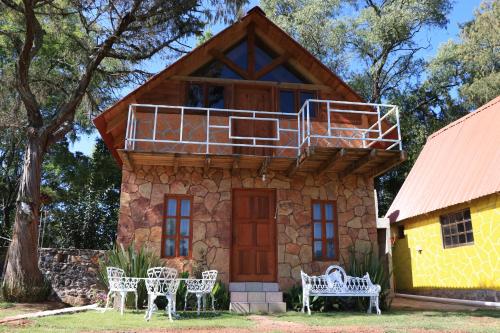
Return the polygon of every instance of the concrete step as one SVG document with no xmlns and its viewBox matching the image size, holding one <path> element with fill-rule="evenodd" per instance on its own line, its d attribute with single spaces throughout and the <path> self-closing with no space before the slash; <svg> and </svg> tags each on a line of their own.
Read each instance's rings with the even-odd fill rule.
<svg viewBox="0 0 500 333">
<path fill-rule="evenodd" d="M 230 302 L 230 311 L 243 314 L 250 313 L 281 313 L 286 312 L 286 302 Z"/>
<path fill-rule="evenodd" d="M 229 285 L 229 291 L 232 292 L 279 292 L 279 283 L 261 282 L 231 282 Z"/>
<path fill-rule="evenodd" d="M 235 291 L 230 293 L 231 297 L 231 302 L 247 302 L 251 303 L 256 302 L 283 302 L 283 293 L 274 291 L 266 292 L 239 292 Z"/>
</svg>

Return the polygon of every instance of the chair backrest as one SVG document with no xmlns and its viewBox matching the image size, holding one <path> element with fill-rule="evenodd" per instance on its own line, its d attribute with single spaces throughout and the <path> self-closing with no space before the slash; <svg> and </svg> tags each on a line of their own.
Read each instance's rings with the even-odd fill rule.
<svg viewBox="0 0 500 333">
<path fill-rule="evenodd" d="M 210 270 L 202 272 L 202 279 L 209 280 L 213 280 L 215 281 L 217 277 L 218 273 L 218 271 L 216 270 Z"/>
<path fill-rule="evenodd" d="M 152 278 L 173 279 L 177 277 L 177 270 L 173 268 L 165 267 L 152 267 L 154 268 L 149 268 L 147 271 L 147 277 Z"/>
<path fill-rule="evenodd" d="M 345 271 L 342 267 L 336 265 L 332 265 L 327 268 L 327 269 L 325 273 L 326 281 L 327 279 L 328 288 L 341 290 L 345 288 L 346 283 L 348 279 L 347 277 L 348 277 Z"/>
<path fill-rule="evenodd" d="M 111 278 L 121 278 L 125 276 L 125 274 L 124 270 L 116 267 L 108 267 L 106 268 L 108 280 Z"/>
</svg>

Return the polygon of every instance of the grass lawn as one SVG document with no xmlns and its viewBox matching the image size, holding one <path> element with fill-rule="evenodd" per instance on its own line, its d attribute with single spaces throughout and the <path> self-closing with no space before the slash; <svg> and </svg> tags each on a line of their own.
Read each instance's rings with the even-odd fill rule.
<svg viewBox="0 0 500 333">
<path fill-rule="evenodd" d="M 431 333 L 440 332 L 476 332 L 487 333 L 500 332 L 500 311 L 490 310 L 465 311 L 453 312 L 425 311 L 414 311 L 398 310 L 384 313 L 380 316 L 346 312 L 324 313 L 313 313 L 312 317 L 300 313 L 290 312 L 281 315 L 259 316 L 244 316 L 227 313 L 221 313 L 217 315 L 206 314 L 198 319 L 194 313 L 183 314 L 183 318 L 170 323 L 165 315 L 161 312 L 155 313 L 150 323 L 143 320 L 144 312 L 134 312 L 128 311 L 123 317 L 115 310 L 102 313 L 93 310 L 87 312 L 41 318 L 19 323 L 0 325 L 0 332 L 11 332 L 15 333 L 26 332 L 53 332 L 57 333 L 68 332 L 94 332 L 104 330 L 108 332 L 121 332 L 128 331 L 139 332 L 143 329 L 148 332 L 158 332 L 162 329 L 175 329 L 192 328 L 191 332 L 203 328 L 205 332 L 211 332 L 222 333 L 239 331 L 260 333 L 271 332 L 275 333 L 280 332 L 373 332 L 380 333 L 413 332 L 417 333 L 427 332 Z"/>
</svg>

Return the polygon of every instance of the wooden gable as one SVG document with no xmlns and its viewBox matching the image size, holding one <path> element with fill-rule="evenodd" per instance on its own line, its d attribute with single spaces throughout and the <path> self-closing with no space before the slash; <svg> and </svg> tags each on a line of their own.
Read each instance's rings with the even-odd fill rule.
<svg viewBox="0 0 500 333">
<path fill-rule="evenodd" d="M 275 85 L 283 88 L 290 87 L 299 87 L 321 91 L 321 99 L 331 99 L 362 102 L 361 97 L 317 59 L 281 29 L 267 18 L 259 7 L 255 7 L 244 17 L 160 72 L 95 118 L 94 122 L 109 149 L 120 164 L 121 160 L 117 153 L 117 149 L 123 148 L 124 144 L 128 110 L 128 106 L 133 103 L 141 103 L 182 105 L 185 98 L 185 82 L 195 79 L 193 74 L 214 60 L 221 61 L 244 80 L 236 79 L 235 81 L 242 83 Z M 258 71 L 252 70 L 253 66 L 244 72 L 226 60 L 224 53 L 246 38 L 251 42 L 257 38 L 277 55 L 271 63 Z M 298 83 L 266 82 L 258 80 L 276 66 L 284 63 L 308 82 L 306 84 Z M 208 77 L 203 79 L 207 81 L 214 80 Z"/>
</svg>

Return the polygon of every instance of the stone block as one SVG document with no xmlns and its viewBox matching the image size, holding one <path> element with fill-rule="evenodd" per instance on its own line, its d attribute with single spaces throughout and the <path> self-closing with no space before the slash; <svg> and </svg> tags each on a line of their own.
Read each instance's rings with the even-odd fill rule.
<svg viewBox="0 0 500 333">
<path fill-rule="evenodd" d="M 266 293 L 262 291 L 258 291 L 260 292 L 247 292 L 248 303 L 252 303 L 265 302 L 266 300 Z"/>
<path fill-rule="evenodd" d="M 285 313 L 286 311 L 286 303 L 284 302 L 273 302 L 268 304 L 268 312 L 271 313 Z"/>
<path fill-rule="evenodd" d="M 262 283 L 263 282 L 245 282 L 245 291 L 250 292 L 254 292 L 261 291 L 263 290 Z"/>
<path fill-rule="evenodd" d="M 268 311 L 268 304 L 266 303 L 249 303 L 250 307 L 250 312 L 253 313 L 267 313 Z"/>
<path fill-rule="evenodd" d="M 248 302 L 248 293 L 246 292 L 231 292 L 230 296 L 231 302 L 237 302 L 235 303 L 242 302 Z"/>
<path fill-rule="evenodd" d="M 246 291 L 245 286 L 245 282 L 231 282 L 229 285 L 229 291 L 232 292 L 242 292 Z"/>
<path fill-rule="evenodd" d="M 279 290 L 279 285 L 278 283 L 274 283 L 264 282 L 262 287 L 263 291 L 268 292 L 278 292 Z"/>
<path fill-rule="evenodd" d="M 250 304 L 248 303 L 241 303 L 231 302 L 230 305 L 230 311 L 233 312 L 242 314 L 246 314 L 250 312 Z"/>
<path fill-rule="evenodd" d="M 270 303 L 273 302 L 282 302 L 283 300 L 283 293 L 281 292 L 265 292 L 265 301 Z"/>
</svg>

